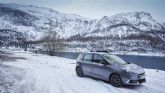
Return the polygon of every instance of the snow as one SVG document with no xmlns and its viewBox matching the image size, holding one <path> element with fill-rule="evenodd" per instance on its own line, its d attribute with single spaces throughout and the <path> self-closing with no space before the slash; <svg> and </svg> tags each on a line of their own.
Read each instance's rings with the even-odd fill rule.
<svg viewBox="0 0 165 93">
<path fill-rule="evenodd" d="M 36 54 L 29 52 L 24 52 L 19 50 L 17 51 L 13 51 L 12 57 L 22 57 L 26 59 L 19 59 L 15 61 L 7 62 L 2 63 L 0 70 L 3 71 L 7 71 L 8 69 L 8 74 L 11 71 L 16 76 L 18 77 L 13 80 L 15 81 L 13 87 L 9 92 L 14 93 L 110 93 L 108 92 L 115 93 L 164 93 L 165 89 L 164 90 L 165 84 L 162 82 L 165 82 L 165 71 L 150 69 L 145 69 L 146 73 L 147 84 L 146 82 L 145 84 L 138 86 L 126 86 L 119 88 L 114 87 L 107 83 L 100 80 L 93 79 L 88 77 L 77 77 L 75 71 L 75 60 L 68 59 L 54 56 L 43 55 L 41 54 Z M 9 67 L 5 70 L 1 69 L 3 65 Z M 10 76 L 14 75 L 13 74 L 9 74 L 9 76 Z M 11 80 L 14 78 L 12 76 Z M 13 70 L 9 69 L 8 68 L 13 68 L 11 69 Z M 4 88 L 3 91 L 5 91 Z M 16 79 L 19 78 L 21 79 Z M 6 92 L 1 92 L 4 93 Z"/>
</svg>

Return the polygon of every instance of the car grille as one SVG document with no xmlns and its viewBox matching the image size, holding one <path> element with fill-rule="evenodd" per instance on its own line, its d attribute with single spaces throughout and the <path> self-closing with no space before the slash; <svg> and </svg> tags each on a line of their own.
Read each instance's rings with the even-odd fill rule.
<svg viewBox="0 0 165 93">
<path fill-rule="evenodd" d="M 138 80 L 130 80 L 129 83 L 142 83 L 146 82 L 146 79 L 142 79 Z"/>
<path fill-rule="evenodd" d="M 140 83 L 146 82 L 146 79 L 142 79 L 138 80 L 139 82 Z"/>
</svg>

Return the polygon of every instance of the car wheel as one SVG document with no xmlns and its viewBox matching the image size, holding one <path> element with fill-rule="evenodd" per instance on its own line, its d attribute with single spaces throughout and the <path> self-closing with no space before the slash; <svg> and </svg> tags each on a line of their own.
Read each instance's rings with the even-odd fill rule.
<svg viewBox="0 0 165 93">
<path fill-rule="evenodd" d="M 110 80 L 109 80 L 111 85 L 117 87 L 123 86 L 122 85 L 122 81 L 119 75 L 117 74 L 113 74 L 110 76 Z"/>
<path fill-rule="evenodd" d="M 82 67 L 76 67 L 76 72 L 77 76 L 82 77 L 83 76 L 83 72 L 81 68 Z"/>
</svg>

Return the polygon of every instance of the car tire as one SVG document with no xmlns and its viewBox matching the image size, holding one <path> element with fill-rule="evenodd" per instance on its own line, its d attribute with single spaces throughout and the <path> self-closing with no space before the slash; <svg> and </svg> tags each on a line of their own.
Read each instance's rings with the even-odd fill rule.
<svg viewBox="0 0 165 93">
<path fill-rule="evenodd" d="M 83 77 L 83 69 L 82 71 L 81 67 L 76 67 L 76 72 L 77 76 L 82 77 Z"/>
<path fill-rule="evenodd" d="M 121 87 L 123 83 L 122 84 L 122 80 L 120 76 L 121 75 L 116 74 L 112 74 L 109 79 L 110 84 L 115 87 Z"/>
</svg>

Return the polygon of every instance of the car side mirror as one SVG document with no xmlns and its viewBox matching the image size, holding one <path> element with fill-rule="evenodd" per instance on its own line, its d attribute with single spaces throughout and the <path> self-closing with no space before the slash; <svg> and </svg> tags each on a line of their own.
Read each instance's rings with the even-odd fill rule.
<svg viewBox="0 0 165 93">
<path fill-rule="evenodd" d="M 108 64 L 104 61 L 99 62 L 104 65 L 104 66 Z"/>
<path fill-rule="evenodd" d="M 131 64 L 131 62 L 126 62 L 129 64 Z"/>
</svg>

